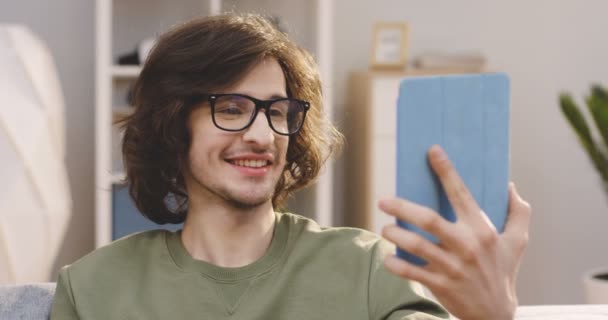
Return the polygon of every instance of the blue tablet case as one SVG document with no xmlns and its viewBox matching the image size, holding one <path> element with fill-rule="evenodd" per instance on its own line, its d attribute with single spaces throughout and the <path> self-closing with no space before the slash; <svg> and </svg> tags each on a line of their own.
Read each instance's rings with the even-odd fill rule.
<svg viewBox="0 0 608 320">
<path fill-rule="evenodd" d="M 409 77 L 402 80 L 397 105 L 397 196 L 431 208 L 453 223 L 456 218 L 453 210 L 438 179 L 430 167 L 427 156 L 429 148 L 434 144 L 441 145 L 477 202 L 493 223 L 499 233 L 503 230 L 508 208 L 509 150 L 510 83 L 507 75 L 502 73 L 486 74 L 415 77 Z M 399 249 L 397 255 L 417 265 L 422 265 L 426 263 L 423 259 Z M 427 238 L 437 242 L 433 236 L 409 224 L 398 221 L 399 226 L 418 232 Z"/>
</svg>

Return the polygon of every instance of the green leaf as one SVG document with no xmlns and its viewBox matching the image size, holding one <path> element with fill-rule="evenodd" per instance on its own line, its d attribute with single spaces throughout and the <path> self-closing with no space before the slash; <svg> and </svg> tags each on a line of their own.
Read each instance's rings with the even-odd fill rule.
<svg viewBox="0 0 608 320">
<path fill-rule="evenodd" d="M 569 94 L 562 93 L 559 98 L 561 109 L 566 118 L 578 137 L 580 142 L 588 154 L 593 164 L 598 171 L 605 182 L 608 181 L 608 160 L 604 154 L 598 149 L 597 145 L 592 136 L 588 125 L 581 111 Z M 595 100 L 591 103 L 598 104 Z"/>
<path fill-rule="evenodd" d="M 594 142 L 593 141 L 589 127 L 580 110 L 573 100 L 569 94 L 562 93 L 559 98 L 561 109 L 563 113 L 566 117 L 569 123 L 582 141 L 581 142 L 586 145 Z"/>
<path fill-rule="evenodd" d="M 600 86 L 596 85 L 592 87 L 592 92 L 591 96 L 587 98 L 587 105 L 594 120 L 596 127 L 600 133 L 604 141 L 604 145 L 608 147 L 608 92 Z"/>
</svg>

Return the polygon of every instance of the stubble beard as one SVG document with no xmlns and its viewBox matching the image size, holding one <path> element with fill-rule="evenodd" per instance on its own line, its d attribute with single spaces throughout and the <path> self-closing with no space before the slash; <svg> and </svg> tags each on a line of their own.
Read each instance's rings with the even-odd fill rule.
<svg viewBox="0 0 608 320">
<path fill-rule="evenodd" d="M 273 198 L 274 194 L 274 190 L 267 195 L 256 199 L 252 199 L 248 201 L 241 198 L 244 197 L 239 197 L 232 192 L 226 188 L 220 187 L 214 187 L 204 183 L 198 178 L 192 175 L 193 180 L 203 189 L 213 194 L 221 199 L 226 202 L 226 204 L 236 209 L 241 210 L 251 210 L 259 207 L 265 204 Z M 276 186 L 278 182 L 278 178 L 273 185 Z"/>
</svg>

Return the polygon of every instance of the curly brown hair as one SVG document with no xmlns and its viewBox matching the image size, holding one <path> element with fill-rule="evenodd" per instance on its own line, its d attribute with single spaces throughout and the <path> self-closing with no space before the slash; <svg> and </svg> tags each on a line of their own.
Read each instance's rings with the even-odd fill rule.
<svg viewBox="0 0 608 320">
<path fill-rule="evenodd" d="M 160 37 L 145 63 L 133 89 L 134 113 L 120 122 L 124 130 L 122 150 L 130 194 L 140 212 L 149 219 L 159 224 L 184 222 L 189 202 L 184 179 L 191 139 L 186 124 L 194 103 L 194 97 L 224 89 L 236 83 L 263 59 L 270 57 L 276 59 L 282 68 L 286 80 L 288 96 L 308 101 L 311 106 L 300 132 L 290 138 L 284 171 L 276 186 L 272 201 L 274 208 L 281 208 L 285 200 L 291 193 L 312 183 L 318 175 L 325 161 L 342 147 L 343 137 L 330 122 L 323 112 L 321 83 L 317 66 L 310 54 L 290 40 L 264 16 L 248 14 L 244 15 L 223 15 L 196 19 L 177 26 Z"/>
</svg>

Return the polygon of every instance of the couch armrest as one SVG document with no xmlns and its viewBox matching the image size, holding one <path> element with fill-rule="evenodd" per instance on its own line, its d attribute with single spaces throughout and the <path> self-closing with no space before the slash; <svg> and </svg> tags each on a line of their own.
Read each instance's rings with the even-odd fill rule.
<svg viewBox="0 0 608 320">
<path fill-rule="evenodd" d="M 49 317 L 55 290 L 56 283 L 38 283 L 36 284 L 13 285 L 5 286 L 0 286 L 0 319 L 12 319 L 47 320 Z"/>
</svg>

